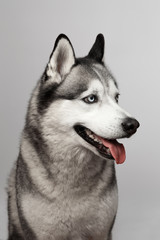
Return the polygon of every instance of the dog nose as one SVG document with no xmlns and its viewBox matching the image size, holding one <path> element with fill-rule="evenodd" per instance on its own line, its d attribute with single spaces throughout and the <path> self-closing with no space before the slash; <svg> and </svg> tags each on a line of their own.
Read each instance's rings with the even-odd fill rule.
<svg viewBox="0 0 160 240">
<path fill-rule="evenodd" d="M 126 118 L 124 122 L 122 124 L 123 130 L 130 135 L 134 134 L 139 126 L 141 125 L 139 123 L 136 119 L 132 118 Z"/>
</svg>

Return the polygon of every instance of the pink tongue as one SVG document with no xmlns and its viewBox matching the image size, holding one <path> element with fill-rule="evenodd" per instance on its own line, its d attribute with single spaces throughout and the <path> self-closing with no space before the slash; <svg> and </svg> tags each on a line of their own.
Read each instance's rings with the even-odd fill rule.
<svg viewBox="0 0 160 240">
<path fill-rule="evenodd" d="M 122 164 L 125 160 L 126 156 L 125 152 L 125 148 L 124 148 L 123 144 L 121 144 L 115 140 L 113 140 L 107 141 L 107 140 L 102 138 L 98 136 L 98 138 L 102 141 L 103 145 L 109 148 L 111 153 L 113 157 L 116 161 L 117 164 Z"/>
</svg>

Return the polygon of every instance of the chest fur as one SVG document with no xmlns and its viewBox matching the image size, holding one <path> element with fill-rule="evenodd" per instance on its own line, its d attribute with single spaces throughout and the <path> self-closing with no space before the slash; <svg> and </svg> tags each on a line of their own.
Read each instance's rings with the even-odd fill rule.
<svg viewBox="0 0 160 240">
<path fill-rule="evenodd" d="M 66 239 L 66 235 L 67 236 L 72 239 L 72 235 L 76 235 L 77 237 L 82 235 L 90 237 L 94 236 L 94 239 L 102 239 L 103 235 L 106 237 L 115 216 L 117 208 L 117 190 L 115 186 L 106 196 L 101 199 L 93 194 L 89 196 L 82 197 L 77 199 L 70 197 L 56 199 L 52 202 L 49 201 L 40 196 L 33 196 L 30 194 L 26 194 L 22 197 L 21 202 L 22 209 L 23 215 L 28 223 L 32 228 L 36 235 L 39 240 L 46 238 L 49 239 L 53 236 L 55 236 L 55 239 Z M 33 211 L 29 211 L 30 208 Z"/>
</svg>

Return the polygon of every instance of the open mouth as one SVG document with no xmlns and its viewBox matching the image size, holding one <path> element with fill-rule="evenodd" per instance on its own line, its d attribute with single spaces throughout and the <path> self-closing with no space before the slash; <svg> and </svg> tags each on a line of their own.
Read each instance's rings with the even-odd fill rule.
<svg viewBox="0 0 160 240">
<path fill-rule="evenodd" d="M 76 125 L 74 128 L 78 135 L 79 135 L 87 142 L 96 148 L 99 153 L 104 157 L 110 159 L 115 159 L 116 163 L 119 164 L 123 163 L 125 160 L 125 150 L 123 144 L 120 144 L 116 139 L 112 140 L 109 140 L 97 135 L 89 129 L 81 125 Z"/>
</svg>

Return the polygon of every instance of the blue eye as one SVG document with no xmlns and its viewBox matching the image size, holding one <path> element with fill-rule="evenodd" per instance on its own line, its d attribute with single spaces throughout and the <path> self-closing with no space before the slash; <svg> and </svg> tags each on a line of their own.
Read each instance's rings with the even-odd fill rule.
<svg viewBox="0 0 160 240">
<path fill-rule="evenodd" d="M 97 102 L 98 101 L 98 97 L 95 95 L 92 94 L 90 95 L 89 96 L 84 98 L 84 100 L 83 98 L 84 102 L 91 104 Z"/>
</svg>

